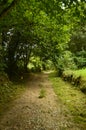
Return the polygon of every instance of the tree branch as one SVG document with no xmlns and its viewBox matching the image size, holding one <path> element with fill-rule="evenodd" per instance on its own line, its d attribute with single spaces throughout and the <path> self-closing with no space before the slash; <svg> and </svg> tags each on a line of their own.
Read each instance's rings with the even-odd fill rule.
<svg viewBox="0 0 86 130">
<path fill-rule="evenodd" d="M 19 0 L 13 0 L 11 4 L 0 13 L 0 19 L 1 19 L 5 16 L 6 16 L 8 12 L 10 12 L 11 9 L 16 5 Z"/>
</svg>

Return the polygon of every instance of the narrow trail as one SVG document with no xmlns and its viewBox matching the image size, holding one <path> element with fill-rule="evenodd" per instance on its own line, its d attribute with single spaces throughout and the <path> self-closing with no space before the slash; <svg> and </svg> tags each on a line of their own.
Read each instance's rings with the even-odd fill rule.
<svg viewBox="0 0 86 130">
<path fill-rule="evenodd" d="M 53 90 L 51 82 L 48 79 L 48 74 L 46 73 L 42 73 L 44 74 L 36 74 L 31 76 L 28 80 L 26 90 L 20 98 L 14 101 L 12 107 L 3 117 L 0 123 L 0 130 L 81 130 L 76 126 L 75 126 L 70 115 L 68 111 L 65 107 L 59 100 L 57 96 L 55 94 Z M 43 88 L 46 92 L 46 93 L 45 97 L 41 98 L 39 98 L 41 88 L 42 90 Z"/>
</svg>

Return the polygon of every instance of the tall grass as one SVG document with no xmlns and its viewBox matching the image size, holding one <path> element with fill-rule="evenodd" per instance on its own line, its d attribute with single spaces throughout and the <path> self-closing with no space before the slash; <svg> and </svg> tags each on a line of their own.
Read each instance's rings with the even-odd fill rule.
<svg viewBox="0 0 86 130">
<path fill-rule="evenodd" d="M 82 68 L 84 69 L 74 70 L 68 70 L 64 72 L 67 74 L 72 74 L 76 77 L 80 76 L 84 79 L 86 80 L 86 68 Z"/>
<path fill-rule="evenodd" d="M 86 77 L 86 68 L 84 69 L 82 69 L 74 71 L 75 75 L 78 75 L 79 77 L 79 75 L 83 77 Z"/>
</svg>

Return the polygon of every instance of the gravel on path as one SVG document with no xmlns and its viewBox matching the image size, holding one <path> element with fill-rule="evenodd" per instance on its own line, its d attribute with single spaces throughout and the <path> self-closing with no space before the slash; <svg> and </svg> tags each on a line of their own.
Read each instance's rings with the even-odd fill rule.
<svg viewBox="0 0 86 130">
<path fill-rule="evenodd" d="M 47 73 L 43 73 L 41 74 L 35 74 L 29 77 L 27 85 L 26 90 L 20 98 L 15 100 L 13 103 L 12 108 L 11 107 L 9 111 L 7 111 L 1 120 L 0 125 L 0 130 L 80 130 L 73 122 L 71 117 L 68 111 L 56 95 L 53 90 L 52 85 L 48 78 L 48 74 Z M 39 98 L 40 93 L 41 89 L 44 89 L 45 91 L 45 95 L 43 98 Z"/>
</svg>

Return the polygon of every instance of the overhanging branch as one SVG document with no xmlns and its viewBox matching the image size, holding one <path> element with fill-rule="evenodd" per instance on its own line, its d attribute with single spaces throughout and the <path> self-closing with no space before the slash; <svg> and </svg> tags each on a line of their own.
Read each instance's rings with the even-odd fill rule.
<svg viewBox="0 0 86 130">
<path fill-rule="evenodd" d="M 13 0 L 11 4 L 0 13 L 0 19 L 2 19 L 6 14 L 7 16 L 8 11 L 9 13 L 11 9 L 16 5 L 19 0 Z"/>
</svg>

